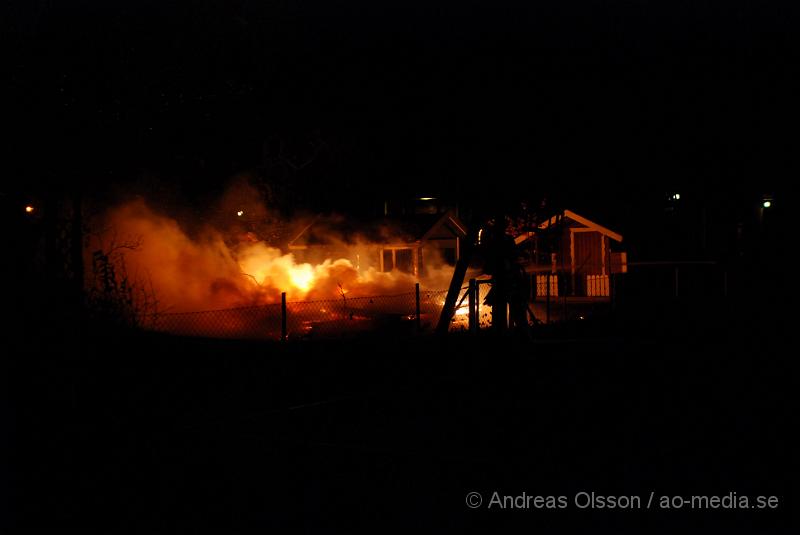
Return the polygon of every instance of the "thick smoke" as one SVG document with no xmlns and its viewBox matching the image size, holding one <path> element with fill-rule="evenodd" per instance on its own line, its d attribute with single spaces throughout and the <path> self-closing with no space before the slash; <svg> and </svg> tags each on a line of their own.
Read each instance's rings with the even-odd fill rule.
<svg viewBox="0 0 800 535">
<path fill-rule="evenodd" d="M 349 258 L 325 258 L 315 263 L 298 262 L 295 256 L 259 240 L 257 235 L 232 226 L 218 230 L 225 225 L 207 226 L 190 234 L 174 219 L 153 209 L 140 199 L 109 209 L 102 218 L 101 227 L 108 230 L 89 248 L 94 250 L 110 247 L 108 235 L 113 235 L 114 244 L 136 245 L 124 250 L 125 269 L 134 283 L 151 285 L 162 311 L 191 311 L 219 309 L 279 302 L 281 292 L 286 292 L 289 300 L 311 300 L 337 298 L 344 294 L 350 297 L 397 294 L 412 291 L 417 280 L 413 275 L 397 271 L 383 273 L 373 267 L 355 266 Z M 429 288 L 446 288 L 452 273 L 451 266 L 437 267 L 428 260 L 426 279 L 421 282 Z M 364 248 L 365 244 L 350 245 L 357 251 Z M 358 258 L 356 251 L 350 257 Z"/>
</svg>

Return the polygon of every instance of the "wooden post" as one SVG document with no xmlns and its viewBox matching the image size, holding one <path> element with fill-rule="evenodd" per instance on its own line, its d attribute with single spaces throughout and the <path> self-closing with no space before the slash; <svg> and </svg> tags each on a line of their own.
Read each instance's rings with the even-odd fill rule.
<svg viewBox="0 0 800 535">
<path fill-rule="evenodd" d="M 502 335 L 508 328 L 508 305 L 510 289 L 508 270 L 504 267 L 509 260 L 506 255 L 505 242 L 506 221 L 504 211 L 498 207 L 495 213 L 495 224 L 492 231 L 489 254 L 493 260 L 495 268 L 493 275 L 492 289 L 493 295 L 491 324 L 492 330 L 495 334 Z"/>
<path fill-rule="evenodd" d="M 572 228 L 569 232 L 570 236 L 570 265 L 571 289 L 570 294 L 574 296 L 576 295 L 576 272 L 575 249 L 575 234 Z"/>
<path fill-rule="evenodd" d="M 480 284 L 476 279 L 475 292 L 475 328 L 476 332 L 480 330 Z"/>
<path fill-rule="evenodd" d="M 475 278 L 469 279 L 468 298 L 468 306 L 469 310 L 468 321 L 468 328 L 470 333 L 474 333 L 477 332 L 477 316 L 476 312 L 477 292 L 477 282 Z"/>
<path fill-rule="evenodd" d="M 287 341 L 287 315 L 286 296 L 286 292 L 282 292 L 281 297 L 281 341 Z"/>
<path fill-rule="evenodd" d="M 421 328 L 420 305 L 420 285 L 418 281 L 415 285 L 415 324 L 417 332 L 420 332 Z"/>
<path fill-rule="evenodd" d="M 446 335 L 449 329 L 450 321 L 454 312 L 454 308 L 460 292 L 472 254 L 478 231 L 479 225 L 474 222 L 469 229 L 468 235 L 461 249 L 461 255 L 457 261 L 447 294 L 435 332 L 438 335 Z"/>
</svg>

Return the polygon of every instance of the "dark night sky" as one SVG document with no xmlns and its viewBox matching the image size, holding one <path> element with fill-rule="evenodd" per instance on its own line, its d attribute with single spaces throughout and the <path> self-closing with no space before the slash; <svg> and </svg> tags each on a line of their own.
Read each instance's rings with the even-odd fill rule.
<svg viewBox="0 0 800 535">
<path fill-rule="evenodd" d="M 773 189 L 793 171 L 794 118 L 798 50 L 792 34 L 796 10 L 789 3 L 670 1 L 465 2 L 449 3 L 203 1 L 199 2 L 40 2 L 7 3 L 7 116 L 13 172 L 31 181 L 106 183 L 131 180 L 144 171 L 179 183 L 188 196 L 217 188 L 231 173 L 259 165 L 264 140 L 280 139 L 300 154 L 310 139 L 324 138 L 330 153 L 303 179 L 302 187 L 334 203 L 343 195 L 405 195 L 432 191 L 486 199 L 482 180 L 504 185 L 487 196 L 552 196 L 576 207 L 604 202 L 608 219 L 646 198 L 658 203 L 667 189 L 696 190 L 701 197 L 724 197 Z"/>
</svg>

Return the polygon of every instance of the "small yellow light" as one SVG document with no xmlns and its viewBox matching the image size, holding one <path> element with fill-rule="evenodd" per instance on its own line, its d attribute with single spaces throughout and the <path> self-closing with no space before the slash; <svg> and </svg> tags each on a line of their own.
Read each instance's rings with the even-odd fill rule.
<svg viewBox="0 0 800 535">
<path fill-rule="evenodd" d="M 419 200 L 422 201 L 429 201 L 434 200 L 437 198 L 431 197 L 420 197 Z"/>
<path fill-rule="evenodd" d="M 28 213 L 32 213 L 36 210 L 35 209 L 32 205 L 26 205 L 25 208 L 25 212 Z"/>
<path fill-rule="evenodd" d="M 238 211 L 237 212 L 237 216 L 241 217 L 242 215 L 243 217 L 244 211 L 240 210 Z"/>
<path fill-rule="evenodd" d="M 771 206 L 771 201 L 768 200 L 763 202 L 763 207 L 766 208 L 770 208 Z"/>
</svg>

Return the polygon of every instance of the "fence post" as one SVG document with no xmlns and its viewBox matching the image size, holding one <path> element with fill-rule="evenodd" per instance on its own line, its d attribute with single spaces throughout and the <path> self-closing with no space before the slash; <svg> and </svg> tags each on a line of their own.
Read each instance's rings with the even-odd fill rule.
<svg viewBox="0 0 800 535">
<path fill-rule="evenodd" d="M 281 341 L 287 341 L 287 315 L 286 296 L 286 292 L 282 292 L 281 297 Z"/>
<path fill-rule="evenodd" d="M 473 333 L 477 332 L 477 315 L 476 311 L 477 293 L 477 282 L 475 278 L 471 278 L 469 281 L 468 294 L 468 306 L 469 310 L 468 321 L 468 328 L 469 332 Z"/>
<path fill-rule="evenodd" d="M 420 332 L 421 328 L 420 305 L 420 285 L 418 281 L 415 285 L 415 323 L 417 332 Z"/>
</svg>

